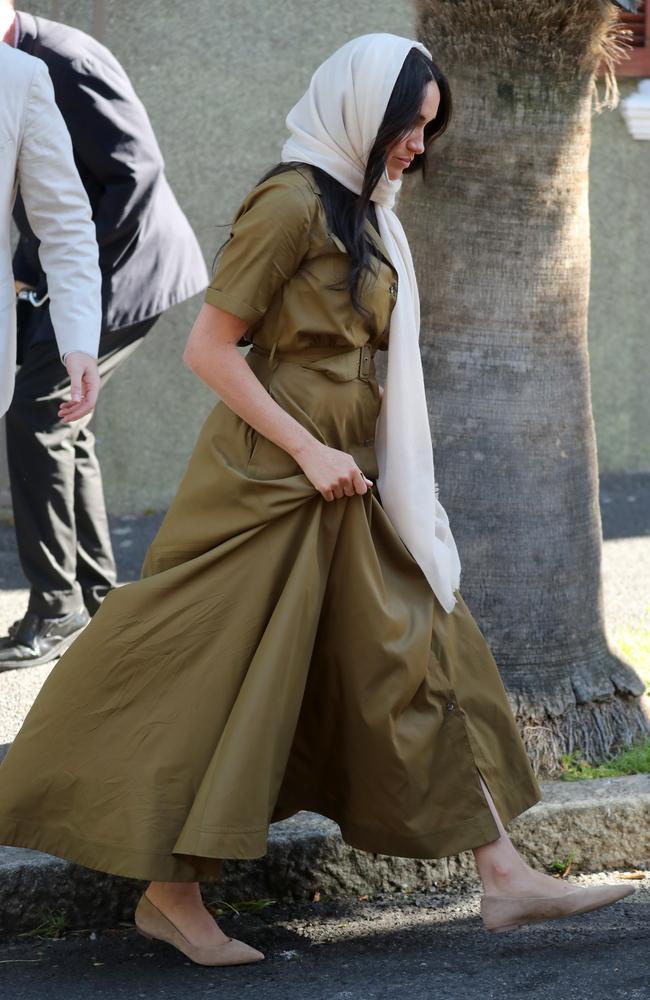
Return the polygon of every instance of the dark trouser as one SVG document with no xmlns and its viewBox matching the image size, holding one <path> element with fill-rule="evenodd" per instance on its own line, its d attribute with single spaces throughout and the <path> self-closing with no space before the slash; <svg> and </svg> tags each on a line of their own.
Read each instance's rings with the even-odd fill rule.
<svg viewBox="0 0 650 1000">
<path fill-rule="evenodd" d="M 92 614 L 116 581 L 116 571 L 109 531 L 100 468 L 94 447 L 94 436 L 89 427 L 92 413 L 68 425 L 58 418 L 58 405 L 69 396 L 70 379 L 61 363 L 56 342 L 34 343 L 26 349 L 17 377 L 14 396 L 6 417 L 7 454 L 17 545 L 23 571 L 30 585 L 29 609 L 44 618 L 62 615 L 86 605 Z M 101 336 L 98 365 L 102 388 L 114 371 L 132 354 L 159 317 Z"/>
</svg>

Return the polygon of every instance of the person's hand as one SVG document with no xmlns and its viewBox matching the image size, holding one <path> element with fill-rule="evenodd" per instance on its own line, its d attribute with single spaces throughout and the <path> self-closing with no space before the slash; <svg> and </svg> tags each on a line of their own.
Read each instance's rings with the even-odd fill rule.
<svg viewBox="0 0 650 1000">
<path fill-rule="evenodd" d="M 59 418 L 66 422 L 72 422 L 91 412 L 96 405 L 100 384 L 97 364 L 97 360 L 84 352 L 80 351 L 74 351 L 67 354 L 65 358 L 65 366 L 71 381 L 70 392 L 70 400 L 61 403 L 58 412 Z"/>
<path fill-rule="evenodd" d="M 351 455 L 315 441 L 308 449 L 295 457 L 305 474 L 314 487 L 318 490 L 326 501 L 359 494 L 365 494 L 373 484 L 361 471 Z"/>
</svg>

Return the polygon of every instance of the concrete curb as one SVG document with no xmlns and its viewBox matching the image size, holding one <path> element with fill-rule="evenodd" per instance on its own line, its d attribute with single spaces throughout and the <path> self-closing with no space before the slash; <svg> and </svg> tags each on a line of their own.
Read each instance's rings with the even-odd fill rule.
<svg viewBox="0 0 650 1000">
<path fill-rule="evenodd" d="M 432 862 L 369 854 L 352 848 L 342 842 L 337 824 L 314 814 L 303 812 L 271 827 L 267 857 L 249 861 L 225 862 L 222 880 L 205 894 L 210 899 L 241 900 L 267 898 L 310 898 L 315 890 L 330 896 L 360 895 L 403 890 L 407 888 L 428 889 L 455 881 L 470 883 L 477 879 L 470 853 Z M 588 872 L 642 867 L 650 864 L 650 775 L 577 782 L 543 782 L 544 800 L 517 819 L 510 827 L 511 837 L 521 852 L 535 867 L 545 868 L 555 860 L 573 856 L 572 871 Z M 0 847 L 0 929 L 13 933 L 32 930 L 53 914 L 63 915 L 67 928 L 116 926 L 120 921 L 131 921 L 133 908 L 144 884 L 95 872 L 43 854 L 18 848 Z"/>
</svg>

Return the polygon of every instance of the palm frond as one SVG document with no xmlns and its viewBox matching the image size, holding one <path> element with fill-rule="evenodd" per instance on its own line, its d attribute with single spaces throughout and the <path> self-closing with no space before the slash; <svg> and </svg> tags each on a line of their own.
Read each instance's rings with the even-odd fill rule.
<svg viewBox="0 0 650 1000">
<path fill-rule="evenodd" d="M 469 0 L 415 0 L 419 34 L 444 69 L 475 71 L 478 63 L 484 69 L 498 72 L 506 69 L 518 73 L 549 71 L 565 78 L 590 76 L 604 62 L 606 91 L 604 103 L 612 107 L 616 99 L 616 86 L 613 65 L 627 46 L 628 32 L 620 25 L 619 12 L 610 0 Z"/>
</svg>

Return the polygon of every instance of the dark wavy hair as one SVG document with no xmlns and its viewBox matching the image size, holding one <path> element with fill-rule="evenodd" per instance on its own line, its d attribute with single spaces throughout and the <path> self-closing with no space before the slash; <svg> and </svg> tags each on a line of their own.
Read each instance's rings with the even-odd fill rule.
<svg viewBox="0 0 650 1000">
<path fill-rule="evenodd" d="M 321 168 L 310 165 L 320 189 L 329 229 L 342 240 L 351 258 L 347 282 L 353 305 L 363 316 L 367 312 L 361 304 L 359 297 L 360 284 L 366 270 L 374 274 L 372 265 L 374 249 L 364 230 L 372 192 L 381 178 L 385 168 L 387 150 L 407 135 L 418 119 L 427 84 L 434 80 L 440 91 L 440 104 L 435 118 L 424 127 L 425 152 L 416 155 L 403 174 L 412 174 L 420 171 L 426 177 L 428 148 L 447 128 L 451 118 L 452 106 L 451 92 L 448 81 L 437 65 L 419 49 L 414 47 L 407 56 L 391 93 L 384 116 L 369 154 L 361 194 L 357 195 Z M 304 164 L 287 162 L 277 164 L 258 180 L 258 184 L 277 174 Z"/>
</svg>

